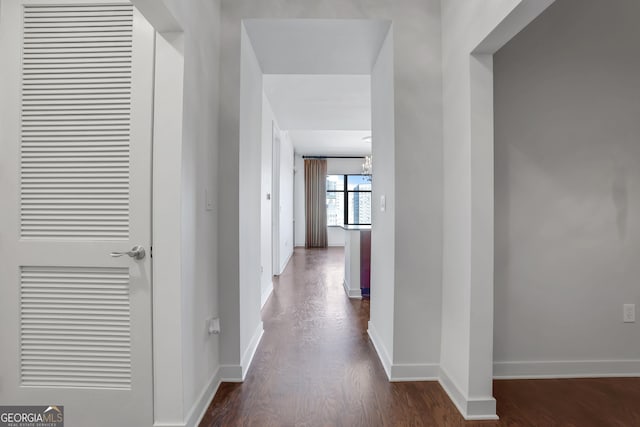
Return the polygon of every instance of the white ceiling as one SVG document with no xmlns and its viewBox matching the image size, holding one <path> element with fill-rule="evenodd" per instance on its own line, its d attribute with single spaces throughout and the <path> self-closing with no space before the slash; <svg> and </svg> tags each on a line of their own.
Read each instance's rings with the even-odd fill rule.
<svg viewBox="0 0 640 427">
<path fill-rule="evenodd" d="M 380 20 L 336 19 L 250 19 L 242 20 L 264 74 L 370 74 L 383 42 L 390 28 L 390 21 Z"/>
<path fill-rule="evenodd" d="M 264 90 L 282 129 L 293 130 L 369 130 L 371 126 L 371 118 L 370 75 L 264 75 Z"/>
<path fill-rule="evenodd" d="M 362 138 L 371 134 L 371 103 L 370 76 L 366 75 L 264 75 L 264 90 L 281 129 L 288 130 L 296 152 L 305 155 L 361 155 L 370 154 L 372 144 L 364 142 Z"/>
<path fill-rule="evenodd" d="M 371 153 L 371 143 L 363 141 L 363 138 L 371 135 L 371 131 L 342 131 L 320 130 L 318 131 L 289 131 L 289 135 L 294 145 L 296 153 L 303 155 L 320 156 L 363 156 Z"/>
<path fill-rule="evenodd" d="M 264 89 L 281 129 L 289 131 L 296 153 L 308 155 L 363 155 L 371 153 L 371 143 L 362 142 L 362 138 L 371 134 L 371 88 L 370 73 L 390 27 L 390 21 L 358 20 L 326 20 L 308 19 L 286 20 L 248 19 L 243 22 L 264 76 Z"/>
</svg>

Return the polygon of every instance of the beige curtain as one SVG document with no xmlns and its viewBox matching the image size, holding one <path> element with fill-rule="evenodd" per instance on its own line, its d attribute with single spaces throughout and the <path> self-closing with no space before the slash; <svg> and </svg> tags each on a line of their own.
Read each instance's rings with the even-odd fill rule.
<svg viewBox="0 0 640 427">
<path fill-rule="evenodd" d="M 306 228 L 306 248 L 323 248 L 327 247 L 326 197 L 326 177 L 327 167 L 325 159 L 305 159 L 305 206 Z"/>
</svg>

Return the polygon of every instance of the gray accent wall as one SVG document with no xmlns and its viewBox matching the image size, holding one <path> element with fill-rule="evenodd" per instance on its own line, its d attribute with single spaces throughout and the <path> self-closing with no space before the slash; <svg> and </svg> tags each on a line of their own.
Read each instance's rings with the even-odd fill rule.
<svg viewBox="0 0 640 427">
<path fill-rule="evenodd" d="M 623 323 L 623 303 L 640 304 L 640 41 L 640 3 L 636 0 L 559 0 L 494 56 L 495 136 L 495 327 L 494 344 L 495 376 L 624 375 L 640 373 L 640 323 Z"/>
</svg>

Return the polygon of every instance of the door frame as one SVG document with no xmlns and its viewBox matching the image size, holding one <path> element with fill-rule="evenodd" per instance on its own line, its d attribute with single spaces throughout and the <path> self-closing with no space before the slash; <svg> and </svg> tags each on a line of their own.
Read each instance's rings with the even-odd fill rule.
<svg viewBox="0 0 640 427">
<path fill-rule="evenodd" d="M 271 209 L 272 207 L 271 223 L 272 271 L 273 275 L 279 275 L 283 272 L 280 271 L 280 183 L 280 163 L 281 141 L 281 132 L 275 121 L 272 121 L 272 136 L 271 141 L 272 167 L 271 171 L 272 175 L 272 187 L 271 191 L 272 197 Z"/>
<path fill-rule="evenodd" d="M 184 85 L 184 30 L 176 18 L 163 2 L 155 0 L 130 0 L 156 31 L 153 115 L 152 178 L 152 217 L 151 221 L 152 243 L 149 254 L 153 257 L 152 270 L 152 323 L 153 413 L 154 425 L 195 425 L 200 412 L 186 414 L 188 408 L 184 408 L 183 397 L 182 348 L 175 343 L 182 343 L 182 291 L 180 286 L 182 249 L 181 240 L 181 203 L 175 201 L 182 200 L 182 152 Z"/>
</svg>

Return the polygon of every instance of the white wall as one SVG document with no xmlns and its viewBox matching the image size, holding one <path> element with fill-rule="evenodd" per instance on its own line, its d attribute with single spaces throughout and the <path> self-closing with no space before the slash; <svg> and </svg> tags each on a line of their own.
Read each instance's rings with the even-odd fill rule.
<svg viewBox="0 0 640 427">
<path fill-rule="evenodd" d="M 183 399 L 183 373 L 181 369 L 183 356 L 182 346 L 174 345 L 182 342 L 182 287 L 175 285 L 181 283 L 181 256 L 182 206 L 175 200 L 181 200 L 182 184 L 182 144 L 176 142 L 182 139 L 184 58 L 179 47 L 185 36 L 181 33 L 172 33 L 172 37 L 156 35 L 156 56 L 154 90 L 153 149 L 152 242 L 154 249 L 152 267 L 153 283 L 152 304 L 153 332 L 153 402 L 154 420 L 180 423 L 184 420 Z"/>
<path fill-rule="evenodd" d="M 274 196 L 272 188 L 272 153 L 273 123 L 275 119 L 272 108 L 267 97 L 263 93 L 262 116 L 262 141 L 261 164 L 261 220 L 260 224 L 261 234 L 260 244 L 261 250 L 261 305 L 264 305 L 273 288 L 272 247 L 272 201 Z"/>
<path fill-rule="evenodd" d="M 294 228 L 293 222 L 294 214 L 294 158 L 292 142 L 286 132 L 281 131 L 276 117 L 267 96 L 263 94 L 262 127 L 262 157 L 261 232 L 261 255 L 262 271 L 261 288 L 263 305 L 272 289 L 272 275 L 281 274 L 293 252 Z M 274 165 L 272 146 L 273 142 L 274 123 L 279 136 L 280 145 L 277 150 L 278 160 Z M 274 230 L 272 221 L 277 221 L 276 233 L 277 255 L 278 259 L 273 262 L 272 230 Z M 278 211 L 273 211 L 274 204 L 278 206 Z M 270 200 L 266 197 L 270 193 Z M 277 267 L 274 271 L 274 263 Z"/>
<path fill-rule="evenodd" d="M 295 246 L 305 247 L 305 229 L 306 225 L 305 214 L 305 205 L 304 164 L 304 160 L 300 154 L 296 154 L 295 159 L 296 168 L 295 181 L 295 231 Z M 357 174 L 362 173 L 362 167 L 363 159 L 335 158 L 329 158 L 327 161 L 327 174 Z M 327 237 L 329 246 L 345 246 L 345 241 L 344 230 L 340 227 L 335 227 L 331 226 L 327 228 Z"/>
<path fill-rule="evenodd" d="M 262 72 L 249 38 L 244 27 L 241 28 L 242 43 L 239 124 L 239 158 L 243 159 L 244 169 L 239 175 L 239 221 L 242 225 L 237 236 L 243 241 L 252 243 L 240 246 L 239 256 L 239 325 L 240 339 L 238 349 L 240 357 L 240 367 L 243 379 L 262 331 L 262 323 L 260 315 L 261 295 L 259 280 L 260 274 L 260 245 L 255 244 L 260 235 L 260 217 L 261 213 L 260 198 L 261 187 L 253 184 L 261 182 L 260 169 L 261 162 L 262 114 L 263 91 L 262 80 Z M 233 181 L 234 174 L 225 179 L 225 183 Z"/>
<path fill-rule="evenodd" d="M 637 214 L 640 203 L 640 53 L 639 2 L 632 0 L 605 2 L 594 0 L 563 0 L 557 2 L 495 55 L 495 235 L 495 355 L 497 375 L 535 376 L 629 374 L 640 375 L 640 325 L 622 323 L 622 303 L 640 304 L 640 265 L 637 261 L 640 253 L 640 223 Z"/>
<path fill-rule="evenodd" d="M 372 180 L 372 215 L 370 289 L 371 287 L 370 316 L 368 331 L 388 376 L 392 377 L 392 368 L 394 357 L 394 344 L 395 288 L 394 273 L 396 252 L 394 232 L 396 227 L 395 218 L 395 152 L 393 145 L 385 142 L 394 141 L 395 136 L 394 103 L 394 67 L 393 48 L 394 26 L 392 26 L 383 44 L 371 74 L 372 124 L 373 173 Z M 383 195 L 386 199 L 386 207 L 384 213 L 380 209 L 380 200 Z"/>
<path fill-rule="evenodd" d="M 164 418 L 155 420 L 161 423 L 195 423 L 203 405 L 207 404 L 217 384 L 217 374 L 220 362 L 218 337 L 207 333 L 205 319 L 218 316 L 217 220 L 218 212 L 205 210 L 205 191 L 209 191 L 215 201 L 217 192 L 218 120 L 219 80 L 210 76 L 218 74 L 220 67 L 220 1 L 202 2 L 184 2 L 177 0 L 164 0 L 164 4 L 184 29 L 184 86 L 183 131 L 180 151 L 182 158 L 181 200 L 175 200 L 180 203 L 181 217 L 180 231 L 181 251 L 179 273 L 182 280 L 174 286 L 179 286 L 181 298 L 173 302 L 180 306 L 172 308 L 180 313 L 181 342 L 174 343 L 174 348 L 180 348 L 183 352 L 174 361 L 181 361 L 181 366 L 166 367 L 182 374 L 175 378 L 182 382 L 174 384 L 175 398 L 162 412 Z M 134 3 L 147 11 L 163 12 L 161 4 L 153 5 L 143 0 Z M 159 20 L 153 23 L 158 28 L 167 30 L 170 20 Z M 155 18 L 162 18 L 159 12 Z"/>
<path fill-rule="evenodd" d="M 443 85 L 444 117 L 444 218 L 442 324 L 441 382 L 465 417 L 470 418 L 495 418 L 495 402 L 492 397 L 493 325 L 493 142 L 492 53 L 530 22 L 550 4 L 553 0 L 491 0 L 480 3 L 461 0 L 442 0 Z"/>
<path fill-rule="evenodd" d="M 263 95 L 262 140 L 262 216 L 261 223 L 262 271 L 261 288 L 263 305 L 272 290 L 272 276 L 282 274 L 293 252 L 294 232 L 294 150 L 287 132 L 281 131 L 267 95 Z M 272 152 L 273 141 L 273 132 L 278 132 L 279 146 Z M 267 200 L 266 193 L 270 193 L 271 200 Z M 274 254 L 278 258 L 274 260 Z"/>
<path fill-rule="evenodd" d="M 279 170 L 279 192 L 278 196 L 279 206 L 279 225 L 278 229 L 279 233 L 278 237 L 279 245 L 279 270 L 276 274 L 281 274 L 284 270 L 293 253 L 294 241 L 294 149 L 290 138 L 287 132 L 281 132 L 281 136 Z"/>
</svg>

